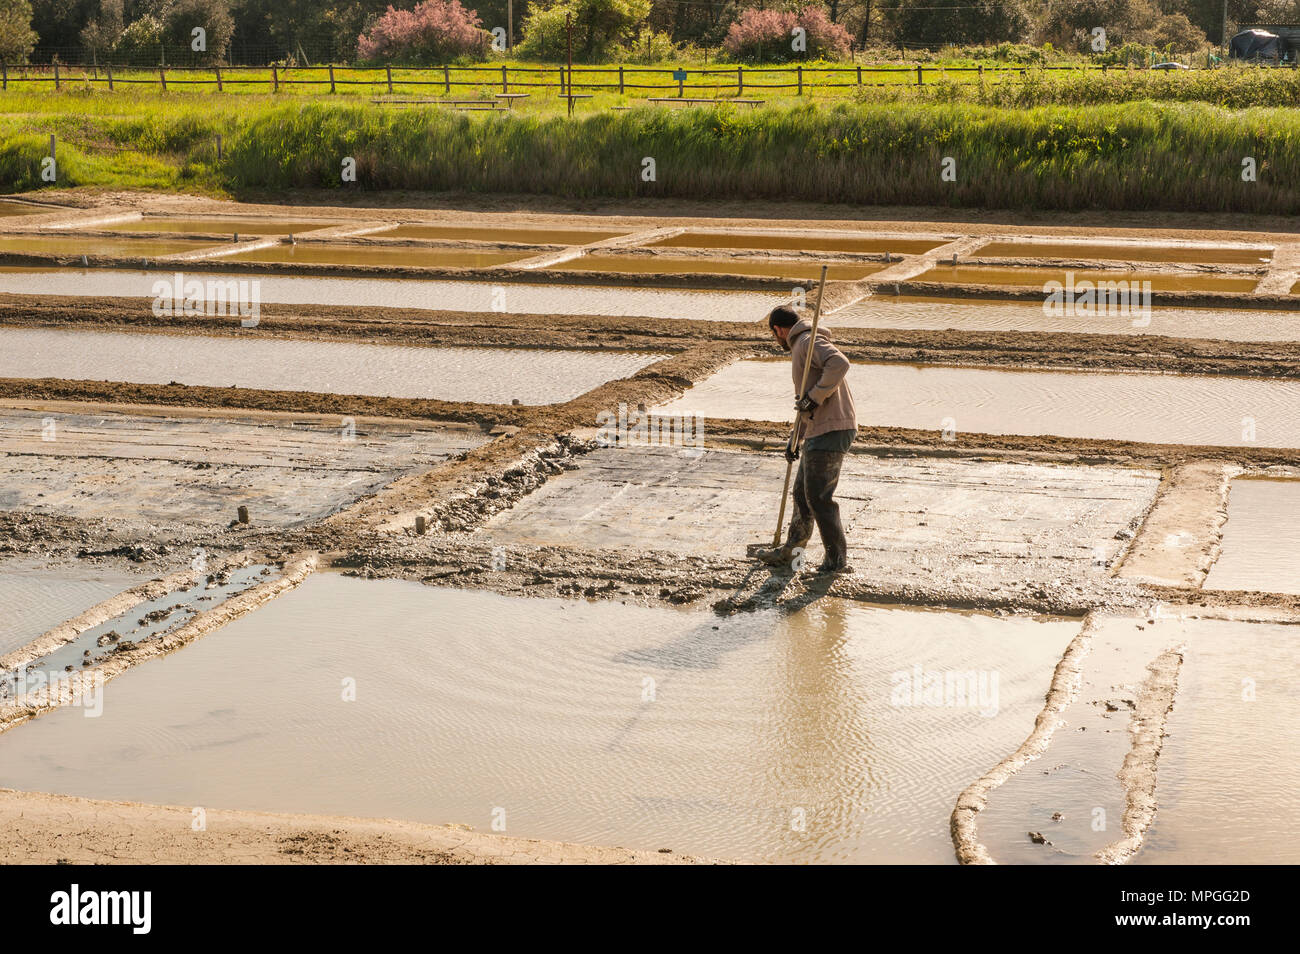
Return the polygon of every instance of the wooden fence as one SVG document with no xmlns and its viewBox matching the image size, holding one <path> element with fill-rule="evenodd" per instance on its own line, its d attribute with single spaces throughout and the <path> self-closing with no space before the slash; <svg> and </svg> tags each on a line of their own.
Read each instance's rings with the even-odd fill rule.
<svg viewBox="0 0 1300 954">
<path fill-rule="evenodd" d="M 439 87 L 448 95 L 456 88 L 500 87 L 502 94 L 519 89 L 555 89 L 561 96 L 583 90 L 629 93 L 731 93 L 741 95 L 770 90 L 792 90 L 799 96 L 810 90 L 895 85 L 924 85 L 941 79 L 964 84 L 1023 79 L 1030 71 L 1106 71 L 1106 66 L 961 67 L 918 64 L 914 66 L 774 67 L 708 67 L 679 70 L 661 67 L 468 66 L 416 67 L 263 67 L 249 66 L 165 67 L 113 71 L 112 67 L 10 66 L 0 64 L 0 87 L 4 90 L 48 87 L 57 90 L 88 87 L 113 91 L 151 85 L 163 91 L 204 87 L 220 92 L 245 90 L 277 93 L 305 87 L 335 94 L 349 87 L 364 86 L 391 94 L 406 88 Z"/>
</svg>

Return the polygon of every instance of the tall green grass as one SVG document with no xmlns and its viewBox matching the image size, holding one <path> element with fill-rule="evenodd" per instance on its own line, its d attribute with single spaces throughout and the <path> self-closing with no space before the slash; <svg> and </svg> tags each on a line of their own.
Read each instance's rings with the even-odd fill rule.
<svg viewBox="0 0 1300 954">
<path fill-rule="evenodd" d="M 1020 108 L 964 102 L 872 102 L 714 109 L 601 111 L 574 118 L 541 113 L 459 114 L 434 109 L 397 111 L 354 101 L 267 98 L 230 105 L 199 98 L 141 100 L 97 115 L 67 107 L 47 114 L 13 109 L 0 115 L 0 191 L 40 188 L 39 159 L 46 153 L 48 130 L 60 130 L 60 185 L 197 189 L 218 192 L 273 192 L 286 189 L 409 190 L 545 194 L 576 197 L 764 198 L 859 204 L 942 205 L 971 208 L 1193 210 L 1295 214 L 1300 210 L 1300 112 L 1279 108 L 1231 110 L 1202 103 L 1149 102 Z M 340 174 L 344 157 L 356 159 L 357 183 L 343 183 Z M 1256 159 L 1258 182 L 1241 181 L 1244 157 Z M 956 162 L 956 182 L 940 178 L 945 156 Z M 656 179 L 642 177 L 646 157 L 655 159 Z M 217 160 L 214 139 L 224 136 L 225 156 Z"/>
<path fill-rule="evenodd" d="M 1059 209 L 1162 209 L 1294 213 L 1300 209 L 1300 116 L 1290 110 L 1258 109 L 1235 113 L 1200 104 L 1137 104 L 1009 109 L 962 104 L 886 105 L 666 111 L 644 108 L 569 121 L 553 118 L 386 112 L 354 106 L 282 108 L 251 119 L 242 129 L 223 170 L 236 187 L 339 188 L 342 157 L 355 158 L 360 188 L 542 193 L 569 196 L 798 199 L 825 202 Z M 1255 157 L 1260 181 L 1242 182 L 1242 159 Z M 956 162 L 956 182 L 943 181 L 940 170 L 945 156 Z M 642 180 L 645 157 L 655 159 L 656 181 Z"/>
</svg>

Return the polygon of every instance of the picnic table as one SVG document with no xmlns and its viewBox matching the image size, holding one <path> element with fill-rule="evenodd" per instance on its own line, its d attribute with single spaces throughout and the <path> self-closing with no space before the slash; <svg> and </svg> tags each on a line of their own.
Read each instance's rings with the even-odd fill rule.
<svg viewBox="0 0 1300 954">
<path fill-rule="evenodd" d="M 647 101 L 657 103 L 703 105 L 715 105 L 726 103 L 755 107 L 763 104 L 765 100 L 731 98 L 733 99 L 711 98 L 658 97 L 650 97 Z"/>
<path fill-rule="evenodd" d="M 512 108 L 514 100 L 526 98 L 531 94 L 525 93 L 506 93 L 495 93 L 494 96 L 498 99 L 505 100 L 508 108 Z"/>
<path fill-rule="evenodd" d="M 470 99 L 438 99 L 431 101 L 439 105 L 450 106 L 454 108 L 461 109 L 494 110 L 502 108 L 499 103 L 494 100 Z"/>
<path fill-rule="evenodd" d="M 371 103 L 385 105 L 439 105 L 450 106 L 457 109 L 495 110 L 499 108 L 499 104 L 495 101 L 478 99 L 466 100 L 422 99 L 372 99 Z"/>
</svg>

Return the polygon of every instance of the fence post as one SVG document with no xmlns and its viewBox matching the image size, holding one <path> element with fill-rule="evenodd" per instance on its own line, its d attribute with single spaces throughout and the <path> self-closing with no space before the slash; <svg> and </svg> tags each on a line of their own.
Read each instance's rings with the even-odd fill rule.
<svg viewBox="0 0 1300 954">
<path fill-rule="evenodd" d="M 625 91 L 625 86 L 624 67 L 620 64 L 619 71 L 619 91 L 620 95 L 623 95 Z"/>
<path fill-rule="evenodd" d="M 862 69 L 861 65 L 857 65 L 857 83 L 858 87 L 862 87 Z"/>
<path fill-rule="evenodd" d="M 220 66 L 218 65 L 214 67 L 217 90 L 220 93 L 224 91 L 223 83 L 221 73 Z"/>
<path fill-rule="evenodd" d="M 743 82 L 743 66 L 737 66 L 737 81 L 738 87 L 737 96 L 743 96 L 744 85 Z"/>
<path fill-rule="evenodd" d="M 272 66 L 273 72 L 273 92 L 278 92 L 279 87 L 278 72 L 278 67 L 274 65 Z"/>
<path fill-rule="evenodd" d="M 390 96 L 393 92 L 392 73 L 391 64 L 386 67 L 387 89 Z"/>
<path fill-rule="evenodd" d="M 565 78 L 565 73 L 563 67 L 558 67 L 560 82 L 560 90 L 562 95 L 567 94 Z"/>
<path fill-rule="evenodd" d="M 111 92 L 114 88 L 111 67 L 111 63 L 106 65 L 106 71 L 108 90 Z"/>
<path fill-rule="evenodd" d="M 684 79 L 678 79 L 679 89 L 679 98 L 684 98 Z M 679 73 L 680 77 L 685 75 L 685 71 L 680 71 Z"/>
<path fill-rule="evenodd" d="M 331 63 L 328 68 L 330 83 L 330 93 L 335 95 L 336 89 L 334 67 Z"/>
<path fill-rule="evenodd" d="M 803 75 L 802 66 L 801 64 L 797 66 L 797 84 L 798 86 L 797 95 L 802 96 L 803 94 Z"/>
<path fill-rule="evenodd" d="M 216 136 L 216 149 L 217 159 L 220 160 L 223 158 L 223 143 L 222 134 L 217 133 Z"/>
<path fill-rule="evenodd" d="M 55 90 L 58 91 L 61 87 L 60 81 L 59 66 L 57 60 L 53 63 Z"/>
<path fill-rule="evenodd" d="M 445 93 L 446 95 L 450 95 L 451 89 L 449 70 L 449 66 L 444 65 L 444 71 Z"/>
<path fill-rule="evenodd" d="M 917 68 L 917 85 L 919 86 L 923 85 L 923 65 L 918 63 Z"/>
<path fill-rule="evenodd" d="M 160 66 L 159 70 L 160 74 L 161 88 L 163 92 L 167 91 L 165 71 L 165 67 Z"/>
<path fill-rule="evenodd" d="M 7 74 L 7 66 L 1 63 L 0 64 L 0 76 L 2 76 L 2 88 L 7 91 L 7 85 L 8 81 Z"/>
</svg>

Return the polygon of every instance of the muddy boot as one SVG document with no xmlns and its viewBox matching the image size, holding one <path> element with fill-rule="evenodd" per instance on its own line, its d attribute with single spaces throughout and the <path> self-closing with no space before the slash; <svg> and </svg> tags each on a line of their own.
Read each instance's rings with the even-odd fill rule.
<svg viewBox="0 0 1300 954">
<path fill-rule="evenodd" d="M 753 556 L 761 562 L 768 565 L 775 566 L 790 562 L 790 556 L 784 546 L 758 549 L 753 552 Z"/>
</svg>

